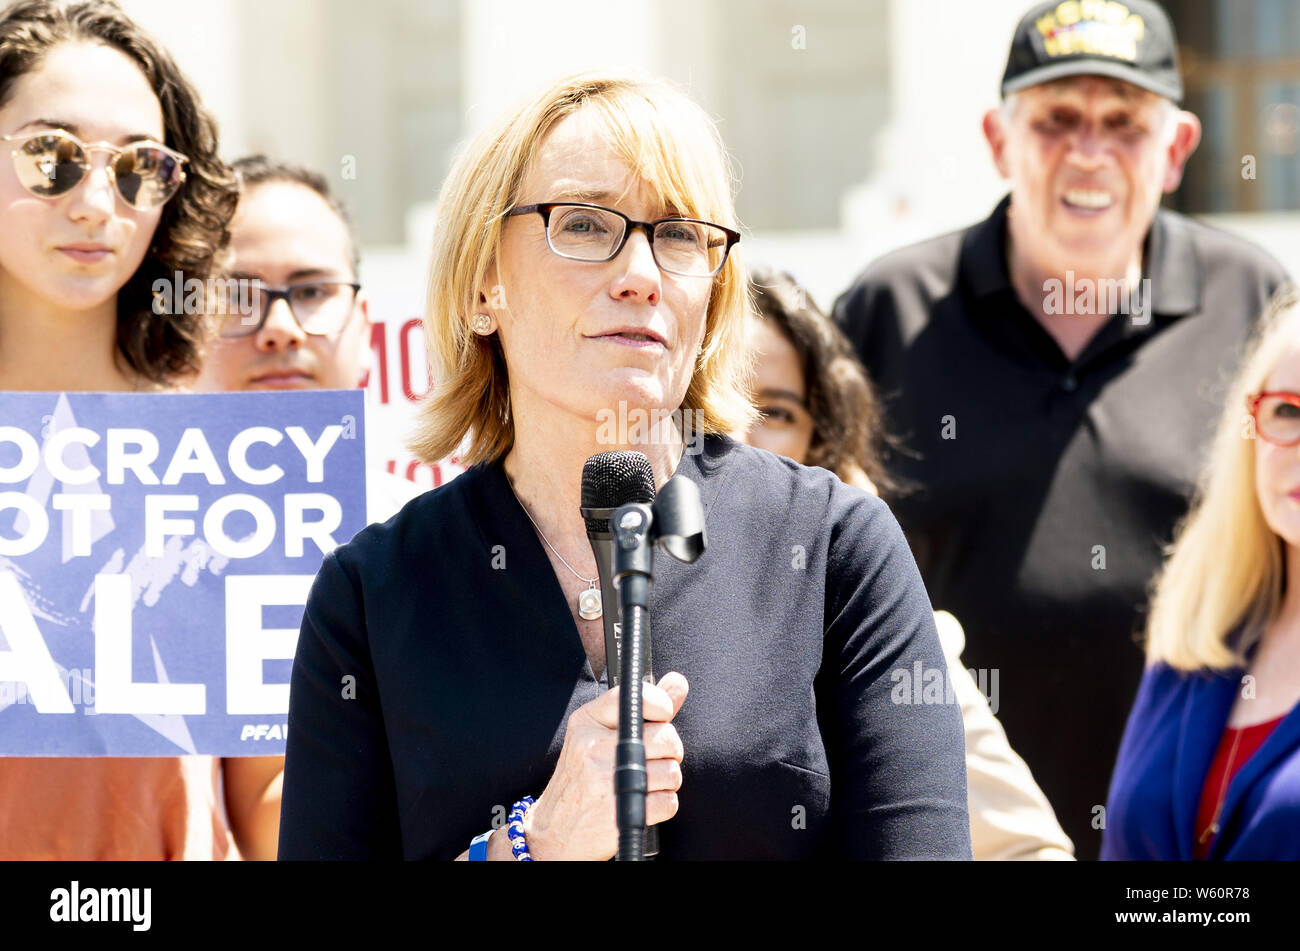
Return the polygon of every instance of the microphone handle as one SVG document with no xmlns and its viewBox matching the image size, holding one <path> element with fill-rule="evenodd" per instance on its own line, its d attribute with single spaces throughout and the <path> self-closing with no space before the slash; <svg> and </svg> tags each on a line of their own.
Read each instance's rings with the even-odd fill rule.
<svg viewBox="0 0 1300 951">
<path fill-rule="evenodd" d="M 602 621 L 605 638 L 606 670 L 610 687 L 616 686 L 620 673 L 620 653 L 621 629 L 619 623 L 619 601 L 617 589 L 613 582 L 613 537 L 609 533 L 589 531 L 588 536 L 597 563 L 602 602 Z"/>
<path fill-rule="evenodd" d="M 644 616 L 641 639 L 643 656 L 642 660 L 643 682 L 652 684 L 656 683 L 651 664 L 651 649 L 650 618 L 648 609 L 641 612 Z M 643 841 L 643 856 L 647 859 L 656 858 L 660 850 L 659 829 L 657 825 L 647 825 Z"/>
<path fill-rule="evenodd" d="M 602 603 L 602 620 L 605 634 L 606 666 L 610 687 L 616 686 L 620 676 L 621 628 L 619 621 L 619 598 L 617 589 L 613 582 L 613 538 L 611 534 L 589 532 L 588 537 L 597 561 Z M 651 643 L 647 618 L 643 642 L 643 681 L 650 683 L 657 683 L 653 671 Z"/>
<path fill-rule="evenodd" d="M 619 683 L 621 656 L 621 625 L 619 621 L 620 603 L 617 589 L 613 582 L 613 567 L 614 541 L 612 533 L 588 531 L 588 537 L 596 558 L 602 599 L 602 619 L 605 635 L 607 677 L 611 688 Z M 647 612 L 643 626 L 643 681 L 652 684 L 657 683 L 653 672 L 649 617 Z M 644 841 L 644 854 L 648 859 L 659 854 L 658 825 L 649 825 L 646 830 Z"/>
</svg>

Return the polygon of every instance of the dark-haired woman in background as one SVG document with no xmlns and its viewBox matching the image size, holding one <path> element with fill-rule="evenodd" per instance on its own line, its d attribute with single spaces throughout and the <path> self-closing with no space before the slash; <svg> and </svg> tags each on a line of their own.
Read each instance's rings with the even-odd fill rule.
<svg viewBox="0 0 1300 951">
<path fill-rule="evenodd" d="M 756 352 L 754 396 L 762 418 L 746 433 L 745 442 L 805 464 L 829 469 L 848 484 L 874 492 L 889 485 L 878 448 L 886 438 L 875 394 L 848 340 L 810 301 L 805 290 L 786 273 L 757 267 L 750 273 L 758 320 L 751 325 L 751 344 Z"/>
<path fill-rule="evenodd" d="M 111 3 L 57 4 L 38 0 L 15 4 L 0 12 L 0 366 L 0 391 L 167 392 L 198 368 L 203 328 L 194 318 L 153 313 L 154 280 L 206 279 L 217 264 L 237 196 L 234 178 L 217 156 L 216 130 L 192 87 L 163 50 Z M 241 834 L 260 792 L 242 762 L 205 757 L 143 758 L 19 758 L 0 759 L 0 859 L 141 859 L 238 857 L 230 828 Z"/>
<path fill-rule="evenodd" d="M 817 307 L 788 273 L 757 267 L 751 272 L 756 318 L 751 325 L 751 344 L 755 352 L 754 400 L 763 416 L 742 439 L 750 444 L 836 473 L 843 481 L 874 491 L 892 486 L 881 464 L 880 445 L 886 440 L 873 387 L 844 335 Z M 1023 760 L 1012 750 L 987 698 L 959 660 L 965 639 L 958 621 L 946 611 L 934 614 L 955 698 L 962 708 L 965 732 L 968 797 L 973 855 L 976 860 L 1007 859 L 1070 860 L 1074 849 Z"/>
</svg>

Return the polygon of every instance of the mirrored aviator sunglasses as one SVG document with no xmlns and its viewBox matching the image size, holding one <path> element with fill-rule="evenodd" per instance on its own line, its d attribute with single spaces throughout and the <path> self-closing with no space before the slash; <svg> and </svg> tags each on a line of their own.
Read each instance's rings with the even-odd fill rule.
<svg viewBox="0 0 1300 951">
<path fill-rule="evenodd" d="M 43 199 L 56 199 L 68 193 L 83 181 L 91 168 L 90 154 L 96 151 L 108 151 L 111 156 L 108 165 L 110 177 L 119 195 L 128 206 L 140 211 L 153 210 L 163 205 L 174 196 L 185 179 L 184 164 L 188 161 L 187 157 L 158 143 L 143 141 L 117 147 L 104 143 L 88 145 L 66 131 L 54 130 L 21 135 L 0 137 L 0 141 L 15 143 L 11 155 L 18 181 L 32 194 Z"/>
</svg>

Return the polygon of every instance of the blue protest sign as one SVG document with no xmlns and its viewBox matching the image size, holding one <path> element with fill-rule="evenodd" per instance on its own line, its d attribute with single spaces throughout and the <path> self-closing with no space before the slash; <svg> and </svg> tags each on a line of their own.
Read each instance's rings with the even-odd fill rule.
<svg viewBox="0 0 1300 951">
<path fill-rule="evenodd" d="M 324 554 L 365 526 L 365 446 L 362 391 L 200 394 L 0 393 L 0 756 L 79 756 L 270 755 L 283 753 L 290 670 L 304 603 Z"/>
</svg>

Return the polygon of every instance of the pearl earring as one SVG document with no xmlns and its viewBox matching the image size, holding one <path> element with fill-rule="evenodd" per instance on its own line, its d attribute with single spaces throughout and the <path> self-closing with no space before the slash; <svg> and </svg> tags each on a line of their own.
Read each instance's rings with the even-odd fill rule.
<svg viewBox="0 0 1300 951">
<path fill-rule="evenodd" d="M 472 318 L 471 327 L 476 334 L 483 335 L 488 335 L 492 330 L 492 320 L 491 316 L 485 313 L 478 313 Z"/>
</svg>

